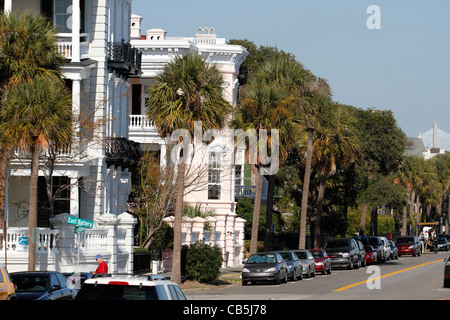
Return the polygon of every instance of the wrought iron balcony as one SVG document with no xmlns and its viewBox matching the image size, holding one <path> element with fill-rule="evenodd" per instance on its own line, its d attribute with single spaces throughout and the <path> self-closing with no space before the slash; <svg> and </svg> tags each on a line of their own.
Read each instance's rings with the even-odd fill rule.
<svg viewBox="0 0 450 320">
<path fill-rule="evenodd" d="M 125 74 L 129 76 L 137 76 L 141 73 L 141 69 L 142 53 L 137 49 L 133 47 L 128 43 L 125 43 L 123 39 L 121 42 L 112 42 L 108 43 L 108 66 L 119 71 L 121 73 Z"/>
<path fill-rule="evenodd" d="M 121 166 L 126 168 L 136 166 L 142 156 L 142 152 L 140 148 L 140 144 L 125 138 L 106 138 L 106 162 L 108 166 L 112 165 Z"/>
</svg>

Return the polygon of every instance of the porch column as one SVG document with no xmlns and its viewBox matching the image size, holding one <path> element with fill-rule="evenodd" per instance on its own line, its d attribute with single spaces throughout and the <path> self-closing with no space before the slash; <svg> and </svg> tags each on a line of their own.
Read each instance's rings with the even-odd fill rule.
<svg viewBox="0 0 450 320">
<path fill-rule="evenodd" d="M 161 169 L 166 168 L 167 162 L 167 148 L 166 144 L 160 144 L 160 167 Z"/>
<path fill-rule="evenodd" d="M 80 62 L 80 23 L 81 17 L 80 4 L 80 0 L 72 0 L 72 62 Z"/>
<path fill-rule="evenodd" d="M 70 181 L 70 211 L 71 215 L 78 217 L 79 217 L 79 194 L 78 179 L 76 178 L 71 178 Z"/>
<path fill-rule="evenodd" d="M 74 133 L 76 138 L 78 136 L 81 130 L 79 121 L 78 120 L 80 116 L 80 111 L 81 89 L 81 79 L 73 79 L 72 82 L 72 113 L 74 118 L 77 122 L 76 123 L 75 131 Z M 81 150 L 80 142 L 79 137 L 75 139 L 75 146 L 76 150 L 74 153 L 78 155 Z"/>
<path fill-rule="evenodd" d="M 12 11 L 12 0 L 5 0 L 4 3 L 4 12 L 7 13 L 8 13 Z"/>
</svg>

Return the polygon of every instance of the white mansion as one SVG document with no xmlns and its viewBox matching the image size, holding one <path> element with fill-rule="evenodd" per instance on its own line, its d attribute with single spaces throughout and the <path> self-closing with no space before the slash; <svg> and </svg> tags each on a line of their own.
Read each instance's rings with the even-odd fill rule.
<svg viewBox="0 0 450 320">
<path fill-rule="evenodd" d="M 73 113 L 81 119 L 79 128 L 80 140 L 73 149 L 57 156 L 51 180 L 51 190 L 55 191 L 62 186 L 70 186 L 64 191 L 56 194 L 51 210 L 44 177 L 48 172 L 48 155 L 42 155 L 39 189 L 38 228 L 35 239 L 36 249 L 36 270 L 57 270 L 63 272 L 88 272 L 96 269 L 95 255 L 102 254 L 108 263 L 111 272 L 131 272 L 133 268 L 134 230 L 137 220 L 126 211 L 126 205 L 131 188 L 131 168 L 135 165 L 144 151 L 159 150 L 161 161 L 165 158 L 166 143 L 157 133 L 156 128 L 145 119 L 146 88 L 175 54 L 199 53 L 210 62 L 218 65 L 224 77 L 226 98 L 232 103 L 236 102 L 237 77 L 240 64 L 248 54 L 243 47 L 226 44 L 224 39 L 217 38 L 213 29 L 201 29 L 192 38 L 168 38 L 163 30 L 153 29 L 140 36 L 140 18 L 131 14 L 131 0 L 5 0 L 0 2 L 4 11 L 29 11 L 47 16 L 55 25 L 59 33 L 58 48 L 68 61 L 62 69 L 67 84 L 72 88 Z M 220 181 L 204 181 L 205 189 L 191 193 L 184 199 L 188 203 L 200 203 L 204 209 L 214 209 L 215 215 L 207 220 L 212 228 L 204 229 L 206 221 L 200 218 L 186 219 L 183 225 L 183 242 L 188 244 L 202 239 L 216 244 L 223 249 L 224 266 L 240 264 L 243 257 L 244 220 L 236 218 L 235 185 L 235 166 L 223 164 L 224 158 L 214 159 L 214 169 L 219 171 Z M 0 261 L 7 261 L 8 271 L 27 270 L 27 246 L 33 243 L 28 231 L 28 217 L 30 169 L 27 155 L 15 154 L 9 162 L 5 212 L 7 224 L 5 242 L 0 245 Z M 93 227 L 81 233 L 75 233 L 73 225 L 67 223 L 68 216 L 93 221 Z M 210 145 L 216 156 L 219 150 L 224 154 L 233 147 L 225 138 Z M 211 197 L 208 192 L 209 184 L 219 185 L 220 192 Z"/>
</svg>

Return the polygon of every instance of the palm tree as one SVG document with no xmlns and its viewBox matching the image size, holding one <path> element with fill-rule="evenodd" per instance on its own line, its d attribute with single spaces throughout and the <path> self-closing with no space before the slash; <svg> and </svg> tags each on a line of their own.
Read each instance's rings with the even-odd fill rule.
<svg viewBox="0 0 450 320">
<path fill-rule="evenodd" d="M 147 115 L 148 119 L 154 122 L 162 137 L 166 137 L 172 134 L 176 129 L 186 129 L 190 134 L 193 140 L 195 121 L 202 121 L 202 131 L 211 129 L 220 129 L 225 126 L 227 117 L 231 109 L 231 105 L 224 99 L 222 92 L 223 77 L 216 66 L 207 64 L 199 55 L 190 54 L 183 57 L 178 56 L 170 63 L 166 65 L 162 73 L 158 75 L 155 85 L 151 87 Z M 176 190 L 177 194 L 175 206 L 174 239 L 172 277 L 174 281 L 181 283 L 181 224 L 182 220 L 185 176 L 185 161 L 179 161 L 177 168 Z M 181 149 L 179 156 L 185 156 L 186 150 Z"/>
<path fill-rule="evenodd" d="M 321 224 L 322 210 L 323 206 L 325 189 L 325 184 L 328 177 L 336 173 L 337 169 L 344 169 L 354 161 L 358 148 L 354 140 L 351 128 L 352 118 L 337 104 L 333 103 L 328 105 L 321 110 L 320 119 L 320 126 L 316 131 L 316 137 L 313 145 L 312 166 L 317 173 L 319 180 L 319 188 L 314 230 L 314 248 L 320 248 Z"/>
<path fill-rule="evenodd" d="M 45 77 L 59 78 L 60 74 L 59 69 L 64 63 L 64 57 L 57 52 L 56 39 L 56 30 L 46 18 L 25 12 L 20 15 L 14 12 L 0 13 L 0 100 L 3 100 L 8 90 L 15 85 L 24 81 L 31 81 L 37 75 Z M 3 227 L 7 162 L 10 148 L 10 141 L 0 136 L 0 228 Z M 2 121 L 8 121 L 7 118 Z"/>
<path fill-rule="evenodd" d="M 270 132 L 274 129 L 278 130 L 278 142 L 272 136 L 268 136 L 268 144 L 278 143 L 279 153 L 279 165 L 283 163 L 291 146 L 297 141 L 301 126 L 300 110 L 302 101 L 299 97 L 298 93 L 305 84 L 313 78 L 312 74 L 303 68 L 301 64 L 294 60 L 278 55 L 262 64 L 248 83 L 241 91 L 240 102 L 235 111 L 231 126 L 246 131 L 250 129 L 257 130 L 258 140 L 263 143 L 267 143 L 259 135 L 261 128 Z M 256 165 L 256 189 L 250 249 L 250 254 L 256 253 L 261 202 L 261 196 L 263 180 L 263 160 L 258 158 Z M 269 174 L 269 182 L 267 198 L 266 227 L 264 246 L 265 250 L 269 250 L 271 246 L 271 231 L 275 174 Z"/>
<path fill-rule="evenodd" d="M 425 161 L 422 157 L 418 156 L 405 156 L 403 163 L 399 171 L 397 180 L 407 188 L 410 200 L 409 217 L 410 222 L 413 227 L 413 218 L 414 204 L 416 197 L 416 195 L 423 182 L 420 176 Z M 405 218 L 403 222 L 402 234 L 406 234 L 407 230 L 406 230 L 408 223 Z"/>
<path fill-rule="evenodd" d="M 305 157 L 305 170 L 303 184 L 300 220 L 299 249 L 306 249 L 306 230 L 307 218 L 308 202 L 310 183 L 312 164 L 314 133 L 318 126 L 318 122 L 315 115 L 320 112 L 321 107 L 325 105 L 331 101 L 331 91 L 325 79 L 321 79 L 319 78 L 311 89 L 305 92 L 306 96 L 305 98 L 306 102 L 302 110 L 303 126 L 306 131 L 307 137 Z"/>
<path fill-rule="evenodd" d="M 13 145 L 17 146 L 24 152 L 29 152 L 31 157 L 30 199 L 29 220 L 29 232 L 30 238 L 37 225 L 37 187 L 39 172 L 39 155 L 41 150 L 45 151 L 51 143 L 60 146 L 71 144 L 72 136 L 72 97 L 70 92 L 65 86 L 63 81 L 49 78 L 36 77 L 33 81 L 18 83 L 8 91 L 6 99 L 3 104 L 0 114 L 3 121 L 0 126 L 3 137 L 9 139 Z M 28 270 L 34 270 L 34 260 L 35 246 L 29 246 Z"/>
</svg>

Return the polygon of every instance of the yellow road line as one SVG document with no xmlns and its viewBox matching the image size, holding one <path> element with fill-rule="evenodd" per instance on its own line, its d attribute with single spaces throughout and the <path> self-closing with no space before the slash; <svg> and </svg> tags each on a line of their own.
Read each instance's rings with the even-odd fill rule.
<svg viewBox="0 0 450 320">
<path fill-rule="evenodd" d="M 438 260 L 422 264 L 408 268 L 404 269 L 394 272 L 375 278 L 371 278 L 367 280 L 348 285 L 335 290 L 332 291 L 334 292 L 341 292 L 356 286 L 367 283 L 368 281 L 370 282 L 397 274 L 403 272 L 407 271 L 424 266 L 430 264 L 443 261 L 443 258 Z"/>
</svg>

